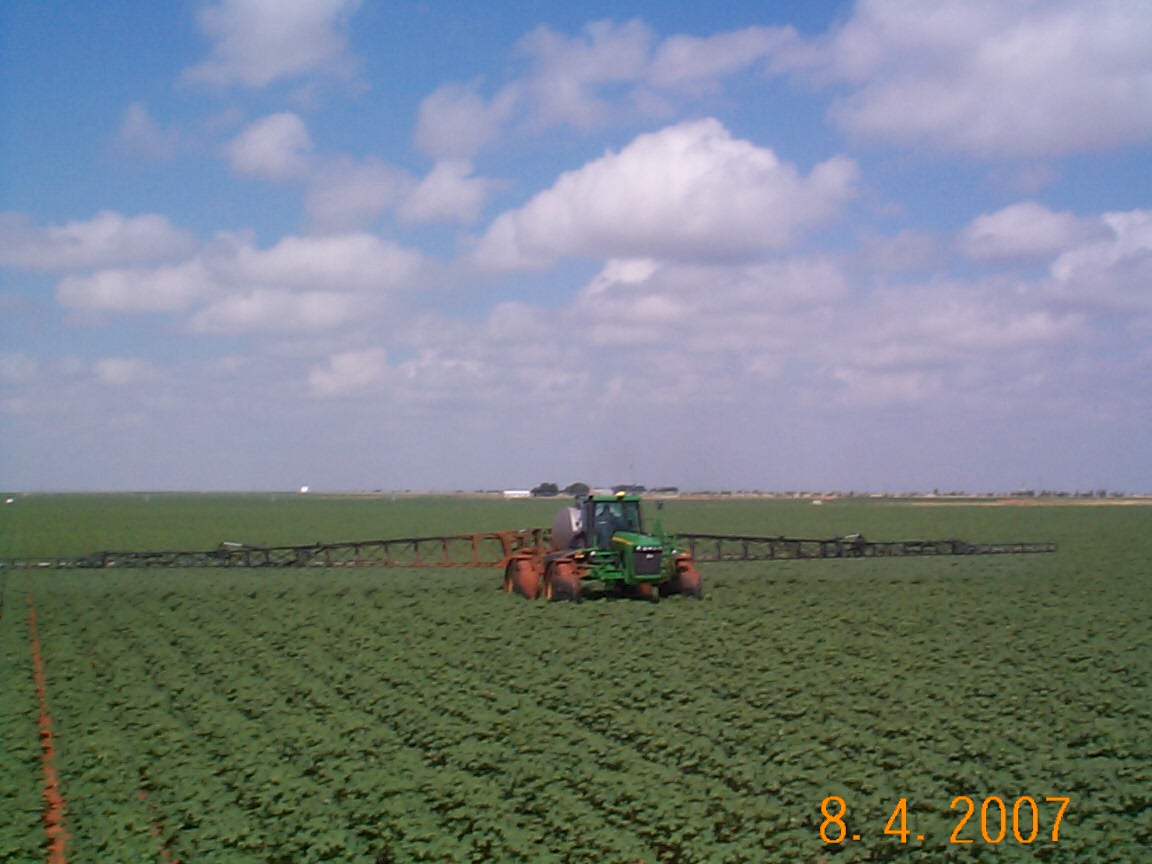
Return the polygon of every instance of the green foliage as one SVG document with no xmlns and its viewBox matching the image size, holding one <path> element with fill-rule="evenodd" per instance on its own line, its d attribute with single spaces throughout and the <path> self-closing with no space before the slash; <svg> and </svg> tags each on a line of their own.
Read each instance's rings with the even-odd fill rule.
<svg viewBox="0 0 1152 864">
<path fill-rule="evenodd" d="M 1152 675 L 1151 508 L 1114 506 L 928 507 L 882 502 L 680 502 L 669 502 L 662 515 L 670 530 L 825 536 L 861 531 L 871 538 L 961 537 L 975 541 L 1055 540 L 1059 555 L 970 559 L 813 561 L 704 566 L 706 601 L 534 603 L 500 593 L 494 571 L 262 571 L 32 572 L 7 575 L 0 635 L 0 808 L 0 859 L 41 861 L 39 754 L 27 638 L 27 588 L 36 604 L 67 808 L 70 862 L 156 861 L 165 843 L 173 859 L 201 862 L 647 862 L 983 861 L 1126 862 L 1152 861 Z M 224 539 L 288 542 L 546 525 L 557 503 L 460 499 L 356 500 L 223 496 L 26 498 L 0 512 L 0 554 L 81 552 L 100 547 L 202 547 Z M 1014 841 L 950 845 L 955 795 L 1041 801 L 1042 837 L 1028 847 Z M 848 824 L 864 839 L 830 847 L 819 841 L 820 801 L 833 793 L 848 802 Z M 882 830 L 899 797 L 909 798 L 909 823 L 929 840 L 902 846 Z M 1047 841 L 1048 795 L 1072 795 L 1058 844 Z"/>
<path fill-rule="evenodd" d="M 23 578 L 0 573 L 0 815 L 0 861 L 30 861 L 40 859 L 43 834 L 40 817 L 43 807 L 40 791 L 42 787 L 37 722 L 38 706 L 33 683 L 33 671 L 28 638 L 28 616 L 23 590 Z"/>
</svg>

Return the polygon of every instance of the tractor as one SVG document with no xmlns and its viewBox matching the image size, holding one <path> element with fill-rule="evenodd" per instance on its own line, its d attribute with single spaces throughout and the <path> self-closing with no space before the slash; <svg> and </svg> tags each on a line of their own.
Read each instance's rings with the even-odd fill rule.
<svg viewBox="0 0 1152 864">
<path fill-rule="evenodd" d="M 664 532 L 659 518 L 646 533 L 642 514 L 640 497 L 621 492 L 611 495 L 591 495 L 577 500 L 576 506 L 564 508 L 558 512 L 552 524 L 549 548 L 525 548 L 512 555 L 506 562 L 503 589 L 533 599 L 580 601 L 583 580 L 598 581 L 609 594 L 657 601 L 662 595 L 679 594 L 697 598 L 701 597 L 701 578 L 689 552 L 676 546 L 673 538 Z"/>
<path fill-rule="evenodd" d="M 504 570 L 502 590 L 532 599 L 580 600 L 583 581 L 599 582 L 606 594 L 653 600 L 672 594 L 701 598 L 701 577 L 695 566 L 699 562 L 755 562 L 780 560 L 1053 553 L 1056 544 L 1024 542 L 975 543 L 961 540 L 867 540 L 860 534 L 823 538 L 686 533 L 666 534 L 658 518 L 646 531 L 639 496 L 622 493 L 579 497 L 575 506 L 559 510 L 550 528 L 528 528 L 484 533 L 316 543 L 292 546 L 253 546 L 227 541 L 212 549 L 193 551 L 105 551 L 76 556 L 0 559 L 0 576 L 8 569 L 174 568 L 226 567 L 231 568 L 367 567 L 376 568 L 491 568 Z"/>
</svg>

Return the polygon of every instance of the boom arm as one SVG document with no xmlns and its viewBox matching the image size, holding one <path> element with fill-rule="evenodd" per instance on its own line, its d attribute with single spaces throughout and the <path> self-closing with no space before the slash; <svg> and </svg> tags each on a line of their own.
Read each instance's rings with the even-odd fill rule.
<svg viewBox="0 0 1152 864">
<path fill-rule="evenodd" d="M 543 554 L 549 549 L 550 530 L 537 528 L 516 531 L 269 547 L 225 543 L 213 550 L 98 552 L 83 556 L 0 559 L 0 569 L 198 568 L 335 567 L 469 568 L 504 567 L 513 555 L 528 553 Z M 971 543 L 960 540 L 867 541 L 859 535 L 828 539 L 813 539 L 684 533 L 675 535 L 675 544 L 699 562 L 892 557 L 915 557 L 949 555 L 1027 554 L 1056 552 L 1055 543 Z"/>
</svg>

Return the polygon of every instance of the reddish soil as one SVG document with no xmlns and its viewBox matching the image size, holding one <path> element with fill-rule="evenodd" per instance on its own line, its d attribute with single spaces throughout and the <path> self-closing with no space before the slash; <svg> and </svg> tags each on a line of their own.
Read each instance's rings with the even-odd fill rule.
<svg viewBox="0 0 1152 864">
<path fill-rule="evenodd" d="M 46 692 L 46 685 L 37 626 L 36 612 L 30 590 L 27 601 L 29 610 L 29 637 L 34 670 L 34 681 L 40 708 L 38 720 L 42 754 L 45 808 L 43 818 L 47 839 L 48 864 L 66 864 L 65 849 L 69 836 L 64 827 L 63 816 L 65 802 L 59 791 L 58 777 L 54 764 L 55 752 L 52 725 Z"/>
</svg>

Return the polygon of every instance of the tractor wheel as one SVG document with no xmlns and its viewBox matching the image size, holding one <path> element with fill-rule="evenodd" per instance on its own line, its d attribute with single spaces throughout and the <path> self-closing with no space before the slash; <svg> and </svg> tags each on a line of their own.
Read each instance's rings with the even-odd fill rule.
<svg viewBox="0 0 1152 864">
<path fill-rule="evenodd" d="M 674 592 L 699 599 L 702 595 L 701 586 L 701 575 L 696 569 L 693 560 L 687 557 L 676 559 L 676 570 L 672 580 Z"/>
<path fill-rule="evenodd" d="M 530 556 L 518 556 L 511 559 L 506 566 L 504 588 L 505 592 L 515 592 L 531 600 L 537 599 L 540 589 L 540 571 L 536 560 Z"/>
<path fill-rule="evenodd" d="M 656 585 L 649 583 L 638 583 L 630 587 L 630 596 L 639 599 L 648 600 L 652 602 L 658 602 L 661 597 Z"/>
</svg>

